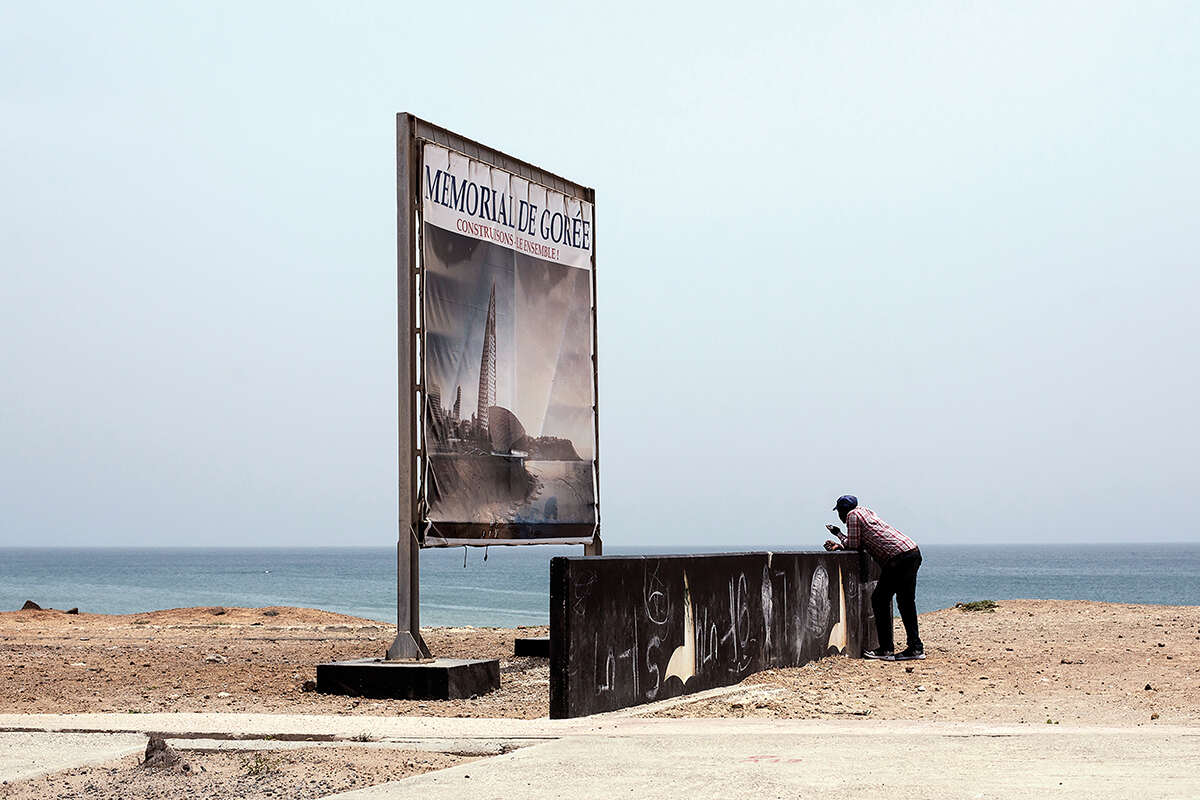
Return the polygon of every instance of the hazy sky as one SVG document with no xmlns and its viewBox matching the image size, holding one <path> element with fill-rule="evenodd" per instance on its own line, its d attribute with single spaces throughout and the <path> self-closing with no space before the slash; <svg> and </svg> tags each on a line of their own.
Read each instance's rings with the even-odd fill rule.
<svg viewBox="0 0 1200 800">
<path fill-rule="evenodd" d="M 393 544 L 396 536 L 394 112 L 408 111 L 597 188 L 603 530 L 609 544 L 820 543 L 835 496 L 849 491 L 921 542 L 1200 540 L 1198 492 L 1200 84 L 1200 6 L 1191 2 L 740 4 L 525 4 L 521 10 L 463 3 L 26 3 L 2 1 L 0 18 L 0 544 Z"/>
</svg>

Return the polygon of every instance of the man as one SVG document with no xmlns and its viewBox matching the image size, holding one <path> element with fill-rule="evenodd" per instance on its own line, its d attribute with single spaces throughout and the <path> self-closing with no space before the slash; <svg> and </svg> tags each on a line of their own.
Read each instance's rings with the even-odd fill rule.
<svg viewBox="0 0 1200 800">
<path fill-rule="evenodd" d="M 834 509 L 848 529 L 845 536 L 836 525 L 827 525 L 827 529 L 839 538 L 841 543 L 829 540 L 824 543 L 827 550 L 866 550 L 881 566 L 881 574 L 871 599 L 878 636 L 878 649 L 863 652 L 865 658 L 893 661 L 919 660 L 926 657 L 919 637 L 915 598 L 917 572 L 922 562 L 922 556 L 915 542 L 882 520 L 870 509 L 859 507 L 856 496 L 844 495 L 838 499 Z M 894 653 L 893 624 L 890 604 L 894 595 L 906 633 L 907 648 L 899 653 Z"/>
</svg>

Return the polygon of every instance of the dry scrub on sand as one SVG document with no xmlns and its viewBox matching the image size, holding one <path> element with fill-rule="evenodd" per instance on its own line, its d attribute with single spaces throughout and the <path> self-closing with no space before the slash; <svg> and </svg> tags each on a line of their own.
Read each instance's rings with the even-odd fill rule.
<svg viewBox="0 0 1200 800">
<path fill-rule="evenodd" d="M 687 702 L 655 713 L 664 716 L 734 716 L 870 718 L 1113 725 L 1200 724 L 1200 607 L 1138 606 L 1069 601 L 1001 601 L 993 612 L 937 611 L 920 617 L 928 659 L 921 662 L 885 663 L 835 657 L 793 669 L 773 670 L 748 677 L 737 694 L 711 700 Z M 475 699 L 445 702 L 383 701 L 324 695 L 302 690 L 320 661 L 382 655 L 394 632 L 385 624 L 309 609 L 198 609 L 115 616 L 29 611 L 0 613 L 0 713 L 224 711 L 535 718 L 548 714 L 548 662 L 511 656 L 514 636 L 545 635 L 543 629 L 433 628 L 424 633 L 437 655 L 502 659 L 501 690 Z"/>
<path fill-rule="evenodd" d="M 799 668 L 772 670 L 750 676 L 742 685 L 744 692 L 664 709 L 657 716 L 916 719 L 1006 723 L 1124 725 L 1200 723 L 1200 607 L 1140 606 L 1074 601 L 1017 601 L 1000 601 L 992 613 L 981 613 L 952 608 L 921 615 L 920 624 L 928 660 L 892 663 L 843 658 L 822 659 Z M 903 630 L 896 620 L 897 635 L 903 644 Z"/>
<path fill-rule="evenodd" d="M 85 797 L 89 800 L 170 800 L 181 797 L 209 800 L 287 798 L 291 800 L 307 800 L 440 769 L 470 760 L 459 756 L 413 751 L 341 747 L 264 751 L 180 751 L 181 763 L 173 768 L 154 769 L 140 767 L 141 756 L 132 756 L 104 766 L 73 769 L 36 779 L 0 786 L 0 795 L 7 800 L 62 800 Z"/>
</svg>

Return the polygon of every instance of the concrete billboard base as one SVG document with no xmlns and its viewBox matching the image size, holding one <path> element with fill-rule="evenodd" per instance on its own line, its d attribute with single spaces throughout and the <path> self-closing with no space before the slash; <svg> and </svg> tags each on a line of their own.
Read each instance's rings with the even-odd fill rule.
<svg viewBox="0 0 1200 800">
<path fill-rule="evenodd" d="M 317 691 L 322 693 L 385 699 L 441 700 L 464 699 L 488 693 L 500 687 L 499 661 L 495 659 L 458 659 L 442 658 L 414 661 L 387 661 L 378 657 L 321 664 L 317 665 Z"/>
</svg>

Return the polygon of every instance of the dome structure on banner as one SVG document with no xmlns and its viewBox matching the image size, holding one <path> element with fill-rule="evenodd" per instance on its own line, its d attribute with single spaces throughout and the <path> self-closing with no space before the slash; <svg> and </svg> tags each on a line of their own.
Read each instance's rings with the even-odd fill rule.
<svg viewBox="0 0 1200 800">
<path fill-rule="evenodd" d="M 528 437 L 526 431 L 521 423 L 511 411 L 499 406 L 493 406 L 488 409 L 488 430 L 492 451 L 499 454 L 524 455 L 527 448 Z"/>
</svg>

